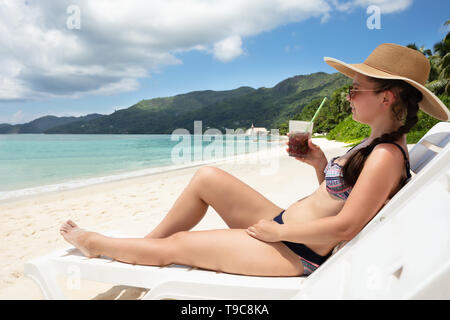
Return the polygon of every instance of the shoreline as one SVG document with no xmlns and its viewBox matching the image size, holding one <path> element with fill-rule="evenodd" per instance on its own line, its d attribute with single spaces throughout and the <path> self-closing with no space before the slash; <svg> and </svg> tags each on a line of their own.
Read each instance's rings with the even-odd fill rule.
<svg viewBox="0 0 450 320">
<path fill-rule="evenodd" d="M 81 179 L 75 179 L 52 184 L 46 184 L 37 186 L 18 189 L 14 190 L 0 191 L 0 205 L 25 200 L 30 198 L 53 193 L 75 190 L 89 186 L 142 177 L 173 171 L 196 167 L 204 165 L 219 163 L 225 161 L 240 161 L 244 158 L 248 157 L 253 154 L 258 154 L 262 152 L 275 152 L 273 143 L 270 148 L 238 154 L 232 156 L 195 161 L 191 161 L 185 164 L 174 164 L 122 172 L 114 174 L 107 174 Z M 274 140 L 279 145 L 275 148 L 283 148 L 285 140 L 280 137 L 280 140 Z"/>
<path fill-rule="evenodd" d="M 105 185 L 117 182 L 125 181 L 163 174 L 187 169 L 200 167 L 205 165 L 220 164 L 225 162 L 234 161 L 238 163 L 248 161 L 248 157 L 257 156 L 267 152 L 276 156 L 286 151 L 284 143 L 287 139 L 280 139 L 279 145 L 277 150 L 270 149 L 253 152 L 249 152 L 228 157 L 217 159 L 204 160 L 181 165 L 173 165 L 158 167 L 129 171 L 113 175 L 108 175 L 79 180 L 72 180 L 56 184 L 52 184 L 16 190 L 0 192 L 0 196 L 3 193 L 12 193 L 38 189 L 45 189 L 43 190 L 6 198 L 0 197 L 0 206 L 4 205 L 17 203 L 23 201 L 36 199 L 42 196 L 48 196 L 62 194 L 83 189 L 88 187 Z M 330 140 L 323 138 L 313 138 L 314 143 L 320 145 L 322 149 L 332 146 L 340 148 L 345 148 L 349 143 Z M 408 151 L 416 144 L 407 144 Z M 71 186 L 60 188 L 67 184 Z M 84 183 L 87 181 L 93 181 L 90 183 Z M 327 141 L 321 144 L 320 141 Z"/>
</svg>

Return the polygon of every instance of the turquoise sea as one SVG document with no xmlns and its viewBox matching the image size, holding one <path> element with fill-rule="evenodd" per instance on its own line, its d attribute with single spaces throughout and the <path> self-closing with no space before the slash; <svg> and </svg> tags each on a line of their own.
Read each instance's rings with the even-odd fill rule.
<svg viewBox="0 0 450 320">
<path fill-rule="evenodd" d="M 209 136 L 200 135 L 196 136 L 150 135 L 77 135 L 63 134 L 59 135 L 31 134 L 14 134 L 10 135 L 0 135 L 0 200 L 31 194 L 37 194 L 43 192 L 61 190 L 91 184 L 179 168 L 234 155 L 258 151 L 267 138 L 263 136 L 256 140 L 254 136 L 237 135 Z"/>
</svg>

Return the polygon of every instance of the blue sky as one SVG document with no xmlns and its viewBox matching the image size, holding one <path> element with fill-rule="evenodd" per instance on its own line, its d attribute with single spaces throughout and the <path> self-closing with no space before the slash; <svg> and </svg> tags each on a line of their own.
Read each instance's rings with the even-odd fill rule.
<svg viewBox="0 0 450 320">
<path fill-rule="evenodd" d="M 359 0 L 347 1 L 325 0 L 309 1 L 265 0 L 229 1 L 212 0 L 210 8 L 203 0 L 184 0 L 172 8 L 159 0 L 145 1 L 135 0 L 140 10 L 130 10 L 125 6 L 132 6 L 131 1 L 111 2 L 116 4 L 103 8 L 103 1 L 66 1 L 28 0 L 10 4 L 0 3 L 0 38 L 6 49 L 0 51 L 0 123 L 24 123 L 45 115 L 85 115 L 91 113 L 111 114 L 114 110 L 126 108 L 143 99 L 168 96 L 199 90 L 227 90 L 242 86 L 271 87 L 289 77 L 321 71 L 330 73 L 335 71 L 322 61 L 325 55 L 352 63 L 362 62 L 378 44 L 389 42 L 405 45 L 412 42 L 430 49 L 450 30 L 442 25 L 449 18 L 450 2 L 442 0 L 427 1 L 421 0 Z M 370 4 L 376 4 L 380 10 L 380 29 L 368 29 L 366 22 L 370 15 L 366 11 Z M 80 28 L 68 28 L 67 18 L 80 19 Z M 68 10 L 71 3 L 79 12 Z"/>
</svg>

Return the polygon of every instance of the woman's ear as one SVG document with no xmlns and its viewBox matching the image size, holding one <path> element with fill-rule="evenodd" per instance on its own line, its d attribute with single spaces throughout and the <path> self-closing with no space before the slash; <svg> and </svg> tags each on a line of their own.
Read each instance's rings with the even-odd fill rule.
<svg viewBox="0 0 450 320">
<path fill-rule="evenodd" d="M 388 90 L 383 91 L 383 95 L 382 104 L 389 107 L 395 102 L 396 98 L 396 96 L 394 92 L 388 89 Z"/>
</svg>

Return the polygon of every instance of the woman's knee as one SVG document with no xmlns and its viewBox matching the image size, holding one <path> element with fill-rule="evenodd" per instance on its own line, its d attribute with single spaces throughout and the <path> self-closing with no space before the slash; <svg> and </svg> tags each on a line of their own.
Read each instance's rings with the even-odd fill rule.
<svg viewBox="0 0 450 320">
<path fill-rule="evenodd" d="M 212 166 L 203 166 L 197 170 L 193 178 L 194 181 L 197 181 L 203 184 L 213 181 L 220 176 L 220 169 L 217 168 Z"/>
<path fill-rule="evenodd" d="M 189 265 L 189 261 L 185 261 L 185 254 L 188 249 L 190 244 L 189 235 L 190 231 L 181 231 L 173 234 L 167 238 L 167 251 L 169 259 L 171 263 L 180 264 L 185 264 Z"/>
<path fill-rule="evenodd" d="M 162 262 L 159 264 L 163 266 L 172 264 L 177 263 L 177 258 L 182 250 L 182 245 L 188 231 L 181 231 L 173 234 L 165 238 L 161 239 L 161 243 L 160 245 L 164 247 L 161 251 L 160 261 Z"/>
<path fill-rule="evenodd" d="M 196 175 L 200 177 L 213 177 L 217 176 L 220 172 L 221 171 L 219 168 L 212 166 L 203 166 L 196 171 Z"/>
</svg>

